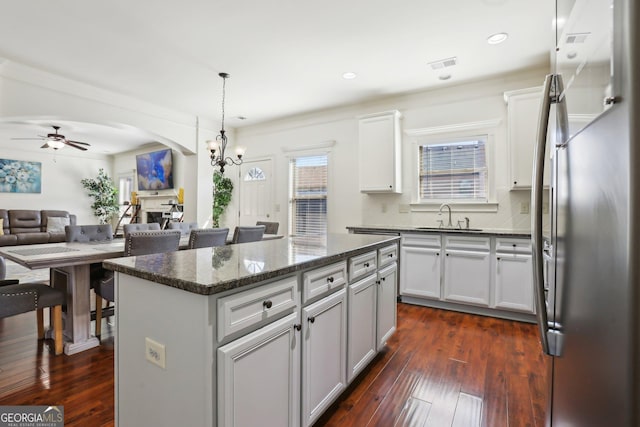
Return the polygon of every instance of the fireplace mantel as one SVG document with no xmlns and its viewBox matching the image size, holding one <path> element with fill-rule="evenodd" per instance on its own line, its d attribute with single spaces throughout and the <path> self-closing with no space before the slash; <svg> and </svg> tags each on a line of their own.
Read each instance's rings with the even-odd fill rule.
<svg viewBox="0 0 640 427">
<path fill-rule="evenodd" d="M 141 212 L 140 218 L 146 222 L 147 218 L 147 212 L 169 212 L 171 208 L 177 201 L 177 194 L 168 194 L 138 194 L 137 197 Z"/>
</svg>

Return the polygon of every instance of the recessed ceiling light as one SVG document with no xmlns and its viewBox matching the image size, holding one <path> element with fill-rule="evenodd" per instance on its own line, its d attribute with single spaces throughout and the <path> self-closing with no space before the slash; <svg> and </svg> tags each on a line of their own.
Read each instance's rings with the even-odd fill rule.
<svg viewBox="0 0 640 427">
<path fill-rule="evenodd" d="M 342 77 L 345 79 L 349 80 L 350 79 L 355 79 L 357 76 L 358 75 L 354 72 L 345 72 Z"/>
<path fill-rule="evenodd" d="M 569 59 L 575 59 L 577 56 L 577 52 L 573 51 L 569 52 L 568 52 L 566 56 Z"/>
<path fill-rule="evenodd" d="M 503 42 L 508 38 L 508 34 L 506 33 L 497 33 L 488 37 L 487 40 L 488 43 L 493 45 L 498 44 Z"/>
<path fill-rule="evenodd" d="M 239 120 L 247 120 L 247 117 L 245 116 L 237 116 L 236 118 Z"/>
<path fill-rule="evenodd" d="M 443 80 L 447 80 L 451 78 L 451 74 L 443 74 L 438 77 L 439 79 L 445 81 Z"/>
</svg>

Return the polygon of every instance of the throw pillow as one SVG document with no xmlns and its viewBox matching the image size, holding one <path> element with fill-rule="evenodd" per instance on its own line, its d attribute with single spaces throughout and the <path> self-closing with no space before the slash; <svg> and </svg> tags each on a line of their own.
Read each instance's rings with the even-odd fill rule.
<svg viewBox="0 0 640 427">
<path fill-rule="evenodd" d="M 0 236 L 3 235 L 4 235 L 3 226 L 3 224 L 4 218 L 0 218 Z"/>
<path fill-rule="evenodd" d="M 47 227 L 46 231 L 52 233 L 65 233 L 65 225 L 70 225 L 70 219 L 66 217 L 47 217 Z"/>
</svg>

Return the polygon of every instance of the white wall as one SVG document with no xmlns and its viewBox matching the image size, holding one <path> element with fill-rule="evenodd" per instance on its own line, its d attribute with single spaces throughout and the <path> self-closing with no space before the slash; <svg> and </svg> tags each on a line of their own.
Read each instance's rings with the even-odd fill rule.
<svg viewBox="0 0 640 427">
<path fill-rule="evenodd" d="M 400 213 L 403 208 L 412 203 L 413 188 L 415 184 L 412 147 L 416 140 L 404 134 L 402 148 L 403 194 L 361 194 L 358 185 L 358 168 L 362 166 L 357 159 L 358 129 L 357 116 L 372 113 L 397 109 L 403 114 L 402 130 L 419 129 L 482 121 L 497 120 L 499 124 L 495 130 L 492 146 L 494 199 L 498 204 L 497 212 L 461 211 L 453 207 L 455 221 L 466 216 L 471 219 L 471 227 L 516 230 L 528 230 L 530 226 L 530 214 L 520 214 L 520 203 L 530 200 L 530 191 L 509 191 L 506 115 L 506 107 L 503 97 L 505 91 L 539 86 L 543 82 L 547 69 L 538 69 L 525 72 L 462 85 L 447 86 L 440 89 L 380 100 L 372 103 L 334 109 L 314 114 L 303 115 L 276 122 L 237 129 L 237 142 L 247 147 L 247 158 L 272 156 L 275 164 L 275 205 L 281 207 L 276 217 L 286 231 L 288 203 L 288 181 L 287 164 L 288 148 L 309 146 L 330 140 L 335 140 L 329 160 L 329 181 L 328 220 L 330 232 L 346 232 L 345 226 L 365 224 L 437 226 L 437 212 L 416 212 Z"/>
<path fill-rule="evenodd" d="M 93 214 L 90 207 L 93 202 L 79 181 L 83 179 L 97 177 L 99 169 L 103 168 L 111 177 L 112 161 L 108 156 L 100 156 L 77 152 L 65 148 L 55 155 L 51 150 L 31 151 L 16 149 L 1 149 L 0 157 L 6 159 L 41 162 L 42 182 L 42 193 L 0 193 L 0 209 L 33 209 L 37 210 L 50 209 L 65 210 L 77 216 L 77 224 L 98 224 L 98 220 Z"/>
</svg>

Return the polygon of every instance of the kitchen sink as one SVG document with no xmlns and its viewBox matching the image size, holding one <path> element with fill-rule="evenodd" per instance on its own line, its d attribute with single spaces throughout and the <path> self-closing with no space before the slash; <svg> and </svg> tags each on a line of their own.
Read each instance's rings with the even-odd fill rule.
<svg viewBox="0 0 640 427">
<path fill-rule="evenodd" d="M 471 232 L 473 231 L 475 232 L 482 231 L 482 229 L 474 228 L 463 229 L 457 228 L 453 228 L 433 227 L 415 227 L 416 230 L 422 230 L 443 231 L 461 231 L 463 232 L 467 231 Z"/>
</svg>

